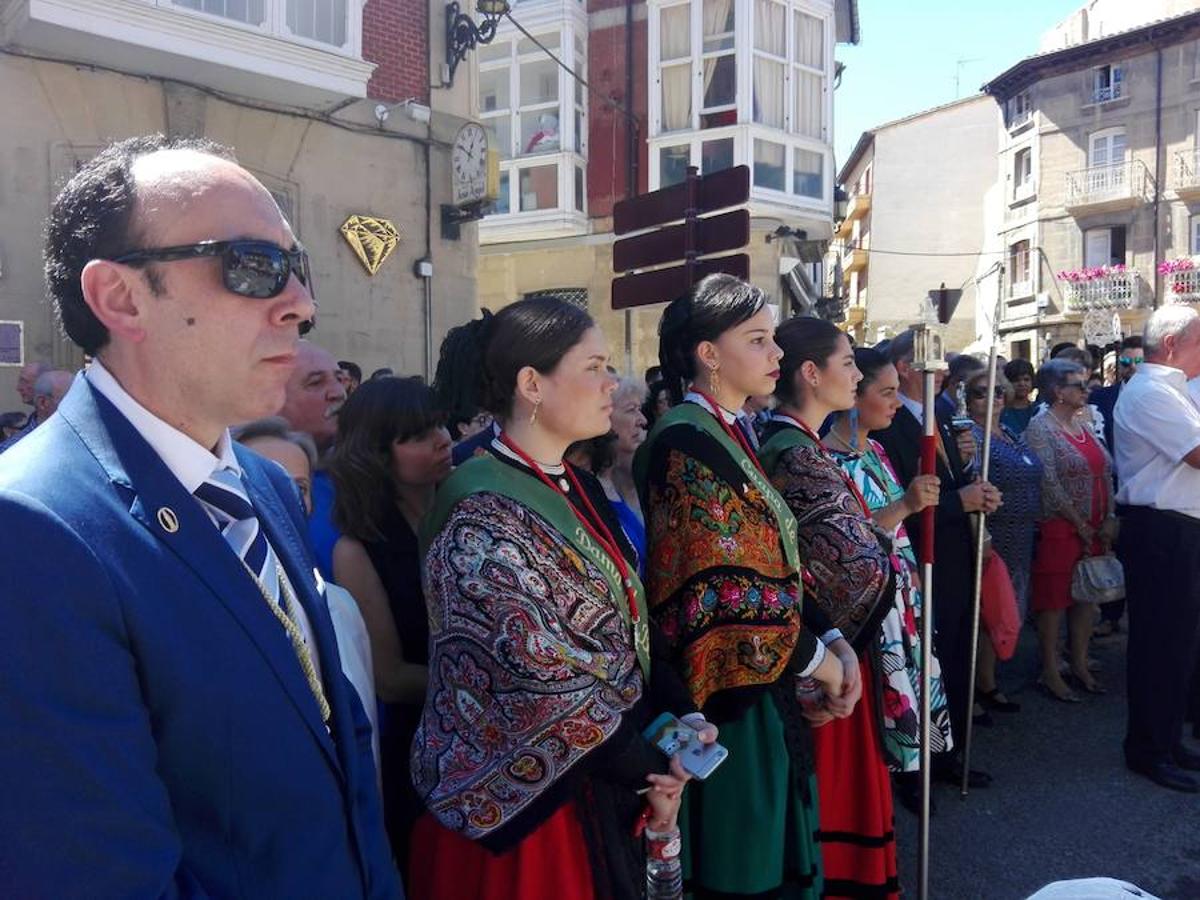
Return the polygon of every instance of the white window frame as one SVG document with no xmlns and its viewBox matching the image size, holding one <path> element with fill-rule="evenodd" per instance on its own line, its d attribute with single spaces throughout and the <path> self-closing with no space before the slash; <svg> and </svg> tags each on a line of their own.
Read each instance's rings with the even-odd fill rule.
<svg viewBox="0 0 1200 900">
<path fill-rule="evenodd" d="M 1013 155 L 1012 177 L 1013 187 L 1011 201 L 1015 203 L 1029 199 L 1036 194 L 1036 182 L 1033 174 L 1034 168 L 1033 158 L 1034 154 L 1032 144 L 1016 148 Z M 1026 166 L 1021 165 L 1022 158 L 1028 161 Z"/>
<path fill-rule="evenodd" d="M 360 59 L 362 55 L 362 14 L 365 0 L 346 0 L 346 42 L 339 46 L 293 33 L 287 24 L 287 0 L 264 0 L 264 22 L 257 25 L 240 20 L 191 8 L 169 0 L 149 0 L 151 5 L 187 16 L 241 30 L 279 38 L 288 42 Z"/>
<path fill-rule="evenodd" d="M 576 229 L 587 225 L 587 158 L 588 96 L 586 90 L 576 91 L 577 81 L 538 47 L 522 53 L 521 44 L 527 38 L 511 27 L 487 45 L 493 51 L 506 45 L 509 51 L 507 58 L 482 61 L 476 53 L 474 60 L 476 113 L 484 126 L 490 127 L 490 121 L 507 118 L 509 122 L 509 154 L 500 158 L 500 190 L 507 192 L 498 202 L 498 210 L 485 217 L 486 228 L 507 222 L 542 222 L 563 224 Z M 548 45 L 547 37 L 557 36 L 559 45 L 551 49 L 565 65 L 587 78 L 587 25 L 570 18 L 558 18 L 542 26 L 529 25 L 530 34 Z M 529 154 L 522 150 L 521 115 L 535 113 L 543 109 L 554 109 L 558 116 L 558 150 Z M 521 210 L 521 171 L 547 166 L 556 166 L 557 205 L 531 210 Z M 558 100 L 532 103 L 521 102 L 521 65 L 540 61 L 557 68 Z M 478 108 L 480 73 L 501 71 L 508 73 L 509 107 L 484 113 Z M 582 195 L 576 198 L 576 169 L 582 171 Z M 575 114 L 580 115 L 580 132 L 576 137 Z"/>
<path fill-rule="evenodd" d="M 1129 249 L 1129 230 L 1128 226 L 1108 225 L 1086 229 L 1083 233 L 1083 266 L 1088 267 L 1106 266 L 1112 264 L 1112 236 L 1115 229 L 1124 227 L 1126 244 L 1125 251 L 1125 258 L 1117 262 L 1123 264 L 1128 257 Z M 1104 246 L 1104 251 L 1098 257 L 1089 250 L 1093 246 Z M 1098 240 L 1093 245 L 1093 239 L 1103 238 L 1103 242 Z"/>
<path fill-rule="evenodd" d="M 1031 89 L 1027 88 L 1010 98 L 1006 104 L 1006 125 L 1011 130 L 1016 130 L 1027 124 L 1032 120 L 1033 112 L 1031 93 Z"/>
<path fill-rule="evenodd" d="M 786 86 L 783 128 L 754 123 L 753 68 L 756 54 L 753 37 L 756 23 L 754 0 L 733 0 L 736 27 L 734 32 L 737 73 L 737 122 L 703 130 L 701 116 L 726 107 L 703 109 L 703 0 L 648 0 L 648 47 L 649 189 L 654 190 L 663 185 L 659 151 L 667 146 L 688 145 L 691 164 L 699 166 L 703 141 L 732 137 L 734 141 L 734 165 L 745 164 L 752 168 L 752 197 L 777 205 L 810 206 L 815 210 L 827 208 L 832 201 L 833 163 L 829 138 L 831 133 L 834 32 L 833 3 L 826 0 L 784 0 L 788 58 L 784 67 Z M 664 132 L 661 70 L 672 63 L 661 60 L 662 11 L 681 6 L 689 6 L 691 79 L 690 128 Z M 796 61 L 794 15 L 798 11 L 823 21 L 823 89 L 820 139 L 797 135 L 794 128 L 798 80 L 792 76 L 801 67 Z M 780 191 L 755 185 L 753 175 L 754 139 L 785 144 L 785 190 Z M 816 198 L 796 192 L 795 165 L 798 150 L 806 150 L 821 156 L 822 197 Z"/>
<path fill-rule="evenodd" d="M 1010 241 L 1008 246 L 1009 284 L 1009 298 L 1019 298 L 1033 295 L 1034 291 L 1033 276 L 1034 269 L 1032 264 L 1033 254 L 1033 240 L 1028 236 L 1022 236 Z"/>
<path fill-rule="evenodd" d="M 1189 251 L 1189 255 L 1193 257 L 1200 257 L 1200 214 L 1188 216 Z"/>
<path fill-rule="evenodd" d="M 1124 65 L 1117 63 L 1111 63 L 1093 67 L 1090 73 L 1091 80 L 1090 91 L 1090 102 L 1099 104 L 1119 100 L 1127 96 L 1127 87 L 1125 83 L 1125 74 Z"/>
</svg>

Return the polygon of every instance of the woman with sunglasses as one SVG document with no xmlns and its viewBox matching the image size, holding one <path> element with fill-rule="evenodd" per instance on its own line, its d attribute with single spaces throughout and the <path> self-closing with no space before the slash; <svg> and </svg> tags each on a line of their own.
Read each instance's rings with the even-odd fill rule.
<svg viewBox="0 0 1200 900">
<path fill-rule="evenodd" d="M 992 419 L 987 418 L 987 393 L 988 375 L 986 370 L 969 378 L 966 383 L 968 411 L 973 421 L 972 431 L 977 448 L 976 471 L 980 470 L 985 431 L 992 434 L 988 480 L 1002 491 L 1005 504 L 986 518 L 992 551 L 999 555 L 1009 576 L 1017 603 L 1019 620 L 1023 623 L 1028 609 L 1034 538 L 1042 504 L 1042 465 L 1038 456 L 1019 435 L 1003 424 L 1003 414 L 1013 389 L 999 372 L 994 389 Z M 981 723 L 988 723 L 987 710 L 1015 714 L 1021 707 L 999 691 L 996 682 L 996 650 L 985 631 L 980 632 L 976 685 Z"/>
<path fill-rule="evenodd" d="M 1042 668 L 1039 684 L 1048 695 L 1063 702 L 1080 702 L 1059 673 L 1057 642 L 1063 614 L 1067 610 L 1069 641 L 1069 671 L 1074 682 L 1089 694 L 1106 692 L 1089 671 L 1087 655 L 1095 611 L 1090 604 L 1076 602 L 1071 595 L 1071 578 L 1076 563 L 1085 556 L 1108 552 L 1116 536 L 1110 456 L 1082 418 L 1087 399 L 1085 367 L 1067 359 L 1051 359 L 1039 370 L 1039 394 L 1049 405 L 1031 421 L 1024 437 L 1042 463 L 1042 517 L 1032 570 L 1031 605 L 1037 615 Z"/>
<path fill-rule="evenodd" d="M 698 728 L 707 742 L 716 738 L 667 664 L 649 618 L 632 551 L 595 477 L 563 461 L 568 445 L 609 431 L 615 380 L 607 371 L 608 343 L 587 314 L 562 300 L 544 297 L 514 303 L 472 330 L 475 346 L 461 346 L 458 360 L 477 386 L 478 404 L 494 414 L 500 429 L 483 453 L 467 461 L 442 485 L 423 529 L 425 595 L 430 609 L 429 686 L 412 750 L 413 781 L 428 810 L 417 822 L 412 839 L 410 897 L 456 899 L 637 897 L 648 884 L 647 853 L 660 860 L 678 854 L 677 812 L 687 774 L 642 736 L 658 714 L 669 711 Z"/>
<path fill-rule="evenodd" d="M 889 763 L 900 769 L 916 764 L 919 749 L 918 696 L 905 671 L 905 659 L 894 650 L 883 656 L 882 624 L 891 618 L 891 632 L 899 633 L 910 612 L 902 589 L 908 572 L 888 537 L 874 522 L 865 497 L 816 433 L 831 414 L 853 409 L 861 376 L 847 335 L 830 322 L 802 316 L 782 324 L 776 337 L 784 352 L 775 395 L 779 403 L 763 437 L 762 462 L 796 519 L 798 547 L 807 571 L 808 600 L 819 607 L 845 638 L 844 668 L 856 677 L 845 679 L 849 698 L 826 698 L 814 690 L 806 705 L 813 729 L 812 741 L 821 802 L 820 823 L 825 870 L 825 897 L 897 897 L 899 892 Z M 891 667 L 899 668 L 895 680 L 887 678 Z"/>
<path fill-rule="evenodd" d="M 689 788 L 688 809 L 683 821 L 685 869 L 698 896 L 776 894 L 820 897 L 822 882 L 815 790 L 807 732 L 796 691 L 797 677 L 814 677 L 835 696 L 842 695 L 842 664 L 816 637 L 829 629 L 806 627 L 801 618 L 801 592 L 794 517 L 761 468 L 736 420 L 747 398 L 774 390 L 781 352 L 773 340 L 774 320 L 762 291 L 730 275 L 706 277 L 691 294 L 669 303 L 660 325 L 660 364 L 675 405 L 658 421 L 635 458 L 635 473 L 647 521 L 646 577 L 650 609 L 669 642 L 675 663 L 696 703 L 719 728 L 730 757 L 706 780 Z"/>
<path fill-rule="evenodd" d="M 916 475 L 906 490 L 901 486 L 884 448 L 868 434 L 888 429 L 901 406 L 898 371 L 886 356 L 869 347 L 854 350 L 855 364 L 862 376 L 857 386 L 854 407 L 836 413 L 823 442 L 865 500 L 875 524 L 890 537 L 894 554 L 903 565 L 895 566 L 893 609 L 884 616 L 880 627 L 878 668 L 881 692 L 884 758 L 895 777 L 896 796 L 915 813 L 919 802 L 919 737 L 913 711 L 919 709 L 921 674 L 920 624 L 922 607 L 918 565 L 903 520 L 939 502 L 940 480 L 936 475 Z M 951 726 L 939 660 L 931 649 L 931 750 L 936 754 L 952 750 Z"/>
</svg>

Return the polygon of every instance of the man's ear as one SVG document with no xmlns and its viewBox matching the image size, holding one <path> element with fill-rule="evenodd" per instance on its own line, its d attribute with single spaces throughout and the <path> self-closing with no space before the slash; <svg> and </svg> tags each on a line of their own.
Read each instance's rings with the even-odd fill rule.
<svg viewBox="0 0 1200 900">
<path fill-rule="evenodd" d="M 91 311 L 110 333 L 135 343 L 142 341 L 145 337 L 145 315 L 142 304 L 146 302 L 149 292 L 144 284 L 136 284 L 134 279 L 142 280 L 141 274 L 130 267 L 104 260 L 91 260 L 85 266 L 81 274 L 81 284 L 84 300 Z"/>
</svg>

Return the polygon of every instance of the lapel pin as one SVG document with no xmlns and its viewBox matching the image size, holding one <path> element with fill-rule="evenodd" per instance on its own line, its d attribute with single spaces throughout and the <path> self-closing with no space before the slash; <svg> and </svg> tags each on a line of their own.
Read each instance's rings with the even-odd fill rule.
<svg viewBox="0 0 1200 900">
<path fill-rule="evenodd" d="M 175 512 L 168 507 L 160 507 L 156 513 L 158 522 L 165 532 L 175 534 L 179 529 L 179 521 Z"/>
</svg>

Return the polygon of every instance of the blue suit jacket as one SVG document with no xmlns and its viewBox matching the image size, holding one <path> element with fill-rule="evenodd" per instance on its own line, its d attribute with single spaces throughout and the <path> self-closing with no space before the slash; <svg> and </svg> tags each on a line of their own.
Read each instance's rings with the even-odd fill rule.
<svg viewBox="0 0 1200 900">
<path fill-rule="evenodd" d="M 115 897 L 382 898 L 402 895 L 382 824 L 365 714 L 341 671 L 331 620 L 301 536 L 305 525 L 292 486 L 279 468 L 236 446 L 251 499 L 311 621 L 333 720 L 328 734 L 287 637 L 237 559 L 201 508 L 124 416 L 80 376 L 52 418 L 0 459 L 0 746 L 0 893 L 13 897 Z M 160 522 L 159 510 L 173 510 L 179 529 L 169 533 Z"/>
</svg>

